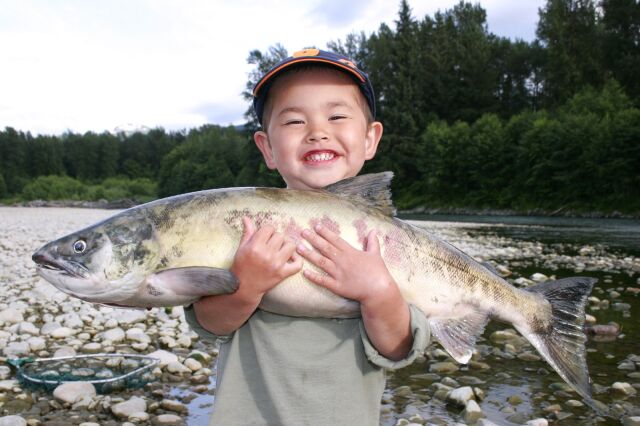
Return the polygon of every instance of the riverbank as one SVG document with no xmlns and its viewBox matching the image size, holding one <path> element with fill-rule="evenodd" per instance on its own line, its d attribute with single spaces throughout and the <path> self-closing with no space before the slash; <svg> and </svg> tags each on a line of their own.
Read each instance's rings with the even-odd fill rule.
<svg viewBox="0 0 640 426">
<path fill-rule="evenodd" d="M 590 325 L 606 325 L 615 321 L 623 332 L 605 337 L 606 341 L 589 340 L 587 351 L 595 398 L 611 409 L 615 421 L 599 417 L 585 405 L 574 391 L 568 388 L 527 342 L 508 325 L 492 321 L 474 349 L 472 360 L 468 365 L 457 364 L 436 344 L 431 345 L 413 366 L 390 373 L 382 404 L 381 421 L 382 426 L 406 425 L 410 423 L 447 425 L 459 422 L 474 424 L 482 417 L 485 426 L 496 424 L 514 425 L 534 421 L 538 425 L 564 420 L 565 424 L 617 424 L 640 415 L 640 326 L 636 318 L 640 303 L 640 257 L 612 252 L 603 244 L 545 243 L 536 240 L 514 239 L 495 234 L 490 224 L 416 221 L 411 223 L 428 229 L 480 261 L 488 261 L 512 284 L 525 287 L 542 280 L 578 275 L 598 277 L 599 281 L 590 298 L 587 318 Z M 32 425 L 59 426 L 86 422 L 99 425 L 117 425 L 122 423 L 207 425 L 215 393 L 215 347 L 199 339 L 187 326 L 182 309 L 122 310 L 91 304 L 69 297 L 37 277 L 30 257 L 32 252 L 46 242 L 112 215 L 114 211 L 77 208 L 22 208 L 0 207 L 0 346 L 3 356 L 10 358 L 29 356 L 48 357 L 64 353 L 89 354 L 93 352 L 151 354 L 166 359 L 154 373 L 155 380 L 144 388 L 108 394 L 63 397 L 23 386 L 8 366 L 0 366 L 0 416 L 15 415 Z M 122 411 L 127 405 L 137 411 Z"/>
<path fill-rule="evenodd" d="M 438 208 L 417 207 L 415 208 L 398 210 L 398 217 L 450 215 L 473 216 L 530 216 L 553 217 L 600 218 L 640 219 L 640 212 L 633 213 L 589 211 L 578 211 L 565 208 L 560 208 L 553 210 L 534 209 L 528 210 L 504 209 L 478 209 L 457 207 L 451 208 Z M 142 203 L 133 199 L 125 199 L 109 201 L 102 199 L 95 201 L 67 200 L 34 200 L 7 204 L 6 207 L 60 207 L 102 209 L 123 209 L 133 207 Z"/>
</svg>

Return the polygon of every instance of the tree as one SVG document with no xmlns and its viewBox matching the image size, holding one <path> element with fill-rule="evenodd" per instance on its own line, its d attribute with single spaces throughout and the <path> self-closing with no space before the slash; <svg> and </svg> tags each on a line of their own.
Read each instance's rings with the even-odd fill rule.
<svg viewBox="0 0 640 426">
<path fill-rule="evenodd" d="M 593 0 L 547 0 L 545 7 L 538 12 L 540 17 L 537 30 L 537 35 L 547 52 L 547 60 L 544 69 L 544 92 L 547 106 L 558 106 L 568 99 L 585 85 L 600 87 L 603 81 L 602 61 L 600 55 L 600 33 L 597 23 L 596 8 Z"/>
<path fill-rule="evenodd" d="M 640 3 L 636 0 L 600 0 L 600 6 L 602 10 L 603 52 L 604 61 L 611 76 L 621 83 L 631 98 L 635 100 L 636 105 L 640 105 L 640 80 L 637 73 L 640 68 Z"/>
</svg>

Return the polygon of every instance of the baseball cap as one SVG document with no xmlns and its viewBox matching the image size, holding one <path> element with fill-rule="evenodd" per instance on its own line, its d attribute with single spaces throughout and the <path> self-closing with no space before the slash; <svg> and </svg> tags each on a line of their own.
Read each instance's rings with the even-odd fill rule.
<svg viewBox="0 0 640 426">
<path fill-rule="evenodd" d="M 374 118 L 376 112 L 374 91 L 371 83 L 366 73 L 359 69 L 354 62 L 345 56 L 336 53 L 315 49 L 305 49 L 296 52 L 291 56 L 279 62 L 268 71 L 264 75 L 256 84 L 253 90 L 253 106 L 259 121 L 262 125 L 264 108 L 267 93 L 276 76 L 285 70 L 297 64 L 304 63 L 322 63 L 331 65 L 351 75 L 359 87 L 365 98 Z"/>
</svg>

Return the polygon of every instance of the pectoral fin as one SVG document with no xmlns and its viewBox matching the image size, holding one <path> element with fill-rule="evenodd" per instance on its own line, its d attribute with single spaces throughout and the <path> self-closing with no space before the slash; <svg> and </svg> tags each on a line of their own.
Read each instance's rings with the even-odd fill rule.
<svg viewBox="0 0 640 426">
<path fill-rule="evenodd" d="M 457 362 L 466 364 L 471 358 L 477 337 L 482 334 L 488 320 L 488 315 L 484 312 L 472 308 L 472 311 L 461 317 L 453 319 L 449 318 L 431 318 L 429 322 L 431 329 L 431 333 L 442 346 Z"/>
<path fill-rule="evenodd" d="M 159 291 L 169 290 L 177 295 L 184 296 L 200 297 L 212 295 L 217 295 L 233 293 L 237 290 L 239 284 L 237 279 L 231 271 L 224 269 L 209 267 L 184 267 L 164 270 L 154 274 L 148 278 L 149 292 L 155 288 Z"/>
</svg>

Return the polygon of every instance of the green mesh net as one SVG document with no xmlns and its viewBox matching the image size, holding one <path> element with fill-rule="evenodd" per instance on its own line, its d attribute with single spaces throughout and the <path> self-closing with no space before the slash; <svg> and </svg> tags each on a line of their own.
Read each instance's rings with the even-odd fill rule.
<svg viewBox="0 0 640 426">
<path fill-rule="evenodd" d="M 30 358 L 8 359 L 8 363 L 16 367 L 18 380 L 24 385 L 33 388 L 41 388 L 51 391 L 62 383 L 82 381 L 93 384 L 98 393 L 107 393 L 118 390 L 142 387 L 147 383 L 155 379 L 152 370 L 161 360 L 149 356 L 133 354 L 93 354 L 48 358 Z"/>
</svg>

